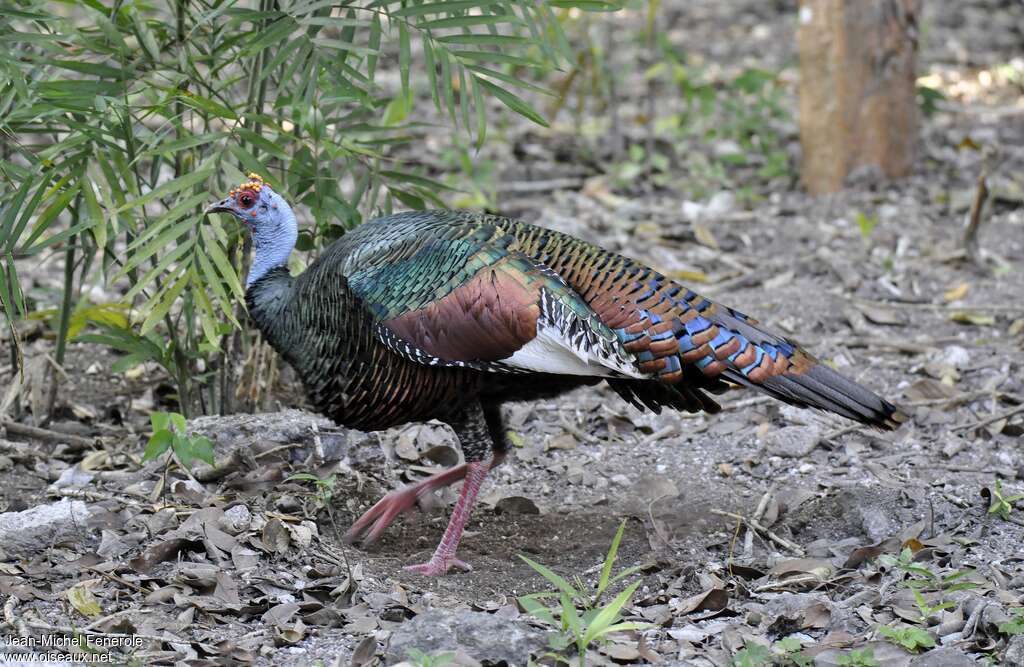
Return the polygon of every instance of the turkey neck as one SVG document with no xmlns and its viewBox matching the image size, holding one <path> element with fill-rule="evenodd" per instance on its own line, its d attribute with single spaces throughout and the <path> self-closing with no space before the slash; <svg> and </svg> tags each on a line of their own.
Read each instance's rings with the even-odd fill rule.
<svg viewBox="0 0 1024 667">
<path fill-rule="evenodd" d="M 250 316 L 271 345 L 288 358 L 289 347 L 286 343 L 288 318 L 286 311 L 292 297 L 294 280 L 285 266 L 279 266 L 270 269 L 248 285 L 246 292 L 246 302 Z"/>
</svg>

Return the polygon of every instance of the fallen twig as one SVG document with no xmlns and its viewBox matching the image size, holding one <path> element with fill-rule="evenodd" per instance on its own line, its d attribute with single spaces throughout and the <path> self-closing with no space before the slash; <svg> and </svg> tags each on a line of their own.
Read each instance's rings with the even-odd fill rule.
<svg viewBox="0 0 1024 667">
<path fill-rule="evenodd" d="M 22 620 L 13 613 L 19 602 L 18 598 L 14 595 L 10 594 L 3 607 L 3 613 L 5 622 L 8 626 L 16 631 L 20 637 L 27 637 L 29 634 Z"/>
<path fill-rule="evenodd" d="M 1017 476 L 1017 472 L 1013 468 L 995 467 L 982 467 L 954 464 L 946 464 L 939 467 L 952 472 L 962 472 L 989 475 L 996 475 L 1008 479 L 1013 479 Z"/>
<path fill-rule="evenodd" d="M 564 413 L 560 413 L 560 423 L 564 430 L 565 430 L 580 440 L 592 444 L 596 443 L 600 440 L 594 436 L 583 431 L 572 424 Z"/>
<path fill-rule="evenodd" d="M 218 480 L 235 471 L 241 469 L 245 464 L 245 457 L 242 446 L 232 450 L 230 454 L 226 457 L 215 461 L 215 465 L 211 467 L 198 469 L 194 474 L 194 478 L 203 483 L 210 482 Z"/>
<path fill-rule="evenodd" d="M 969 261 L 977 266 L 982 266 L 978 248 L 978 233 L 982 220 L 982 212 L 989 195 L 989 190 L 987 184 L 988 168 L 984 166 L 978 177 L 976 190 L 969 213 L 962 241 L 966 257 Z"/>
<path fill-rule="evenodd" d="M 1024 413 L 1024 403 L 1011 409 L 976 422 L 954 426 L 950 432 L 957 432 L 982 427 L 1003 419 L 1007 419 L 1017 414 Z"/>
<path fill-rule="evenodd" d="M 130 588 L 141 594 L 148 595 L 150 591 L 144 588 L 122 578 L 94 567 L 85 568 L 112 582 L 120 584 Z M 126 609 L 108 615 L 86 626 L 87 630 L 95 627 L 102 623 L 107 621 L 116 616 L 131 613 L 147 613 L 153 610 L 139 609 Z"/>
<path fill-rule="evenodd" d="M 953 305 L 940 303 L 899 301 L 886 301 L 867 299 L 856 297 L 851 297 L 847 300 L 857 303 L 892 308 L 902 308 L 923 309 L 943 311 L 967 311 L 990 312 L 1017 312 L 1024 311 L 1024 304 L 1017 305 L 1003 304 L 971 304 Z M 936 339 L 935 343 L 945 340 L 957 341 L 957 339 Z"/>
<path fill-rule="evenodd" d="M 9 441 L 0 439 L 0 451 L 17 458 L 45 458 L 48 456 L 44 453 L 39 451 L 24 443 Z"/>
<path fill-rule="evenodd" d="M 833 430 L 820 437 L 820 442 L 830 442 L 844 435 L 861 429 L 864 426 L 860 424 L 852 424 Z"/>
<path fill-rule="evenodd" d="M 92 501 L 94 502 L 113 501 L 128 506 L 134 506 L 149 500 L 144 496 L 139 496 L 135 498 L 125 497 L 99 491 L 83 489 L 61 488 L 49 490 L 48 495 L 65 498 L 69 498 Z"/>
<path fill-rule="evenodd" d="M 763 494 L 751 518 L 755 522 L 760 522 L 769 505 L 771 499 L 777 491 L 778 485 L 773 483 L 768 490 Z M 750 559 L 753 554 L 753 531 L 748 530 L 745 536 L 743 555 L 745 559 Z"/>
<path fill-rule="evenodd" d="M 20 436 L 55 444 L 64 444 L 74 451 L 94 448 L 97 444 L 96 439 L 92 439 L 48 429 L 30 426 L 11 421 L 4 421 L 3 426 L 8 436 Z"/>
<path fill-rule="evenodd" d="M 801 556 L 806 555 L 802 547 L 780 536 L 763 526 L 759 522 L 743 516 L 730 512 L 715 509 L 711 509 L 710 513 L 742 521 L 749 529 L 753 529 L 762 534 L 775 543 Z"/>
<path fill-rule="evenodd" d="M 668 425 L 659 429 L 648 436 L 639 443 L 643 447 L 653 444 L 668 436 L 675 434 L 677 430 L 675 425 Z"/>
<path fill-rule="evenodd" d="M 901 405 L 909 407 L 930 406 L 952 406 L 970 402 L 985 397 L 992 396 L 993 390 L 977 390 L 975 391 L 961 393 L 951 397 L 947 397 L 930 399 L 922 399 L 902 402 Z"/>
</svg>

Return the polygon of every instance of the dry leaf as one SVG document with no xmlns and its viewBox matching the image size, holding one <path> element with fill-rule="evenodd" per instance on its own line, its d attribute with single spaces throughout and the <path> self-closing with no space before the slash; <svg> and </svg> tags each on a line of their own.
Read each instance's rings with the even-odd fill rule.
<svg viewBox="0 0 1024 667">
<path fill-rule="evenodd" d="M 305 625 L 301 619 L 297 619 L 292 627 L 281 629 L 274 635 L 275 643 L 279 645 L 291 644 L 295 644 L 305 638 Z"/>
<path fill-rule="evenodd" d="M 781 561 L 769 570 L 769 574 L 775 575 L 777 578 L 782 579 L 790 575 L 800 575 L 809 574 L 822 581 L 826 580 L 833 573 L 833 567 L 829 560 L 814 558 L 800 558 Z"/>
<path fill-rule="evenodd" d="M 563 433 L 549 438 L 546 444 L 545 450 L 560 449 L 570 450 L 576 448 L 578 443 L 574 435 Z"/>
<path fill-rule="evenodd" d="M 266 546 L 267 550 L 281 554 L 287 553 L 290 541 L 289 532 L 278 518 L 271 518 L 264 527 L 262 533 L 262 542 Z"/>
<path fill-rule="evenodd" d="M 708 282 L 708 277 L 706 273 L 702 271 L 677 269 L 664 272 L 670 277 L 679 281 L 695 283 L 704 283 Z"/>
<path fill-rule="evenodd" d="M 97 450 L 86 455 L 79 464 L 80 469 L 85 471 L 105 469 L 110 465 L 110 453 L 106 450 Z"/>
<path fill-rule="evenodd" d="M 97 416 L 95 410 L 88 406 L 76 404 L 72 404 L 71 407 L 72 414 L 79 420 L 85 422 L 91 422 L 95 420 Z"/>
<path fill-rule="evenodd" d="M 950 314 L 949 319 L 955 322 L 965 324 L 969 324 L 977 326 L 990 326 L 995 324 L 995 317 L 991 315 L 968 311 L 956 311 Z"/>
<path fill-rule="evenodd" d="M 914 554 L 921 550 L 925 548 L 925 545 L 919 540 L 915 537 L 907 540 L 902 544 L 903 548 L 909 548 Z"/>
<path fill-rule="evenodd" d="M 123 376 L 127 379 L 132 380 L 137 380 L 143 377 L 146 371 L 145 365 L 140 364 L 123 372 Z"/>
<path fill-rule="evenodd" d="M 875 545 L 860 547 L 853 550 L 843 565 L 843 569 L 855 569 L 865 562 L 876 558 L 883 553 L 894 553 L 900 544 L 897 538 L 890 538 Z"/>
<path fill-rule="evenodd" d="M 879 305 L 858 305 L 857 307 L 867 320 L 872 323 L 880 325 L 893 326 L 898 326 L 907 324 L 907 319 L 903 312 L 887 307 Z"/>
<path fill-rule="evenodd" d="M 376 653 L 378 647 L 376 639 L 372 634 L 363 639 L 354 651 L 350 660 L 350 667 L 364 667 L 372 662 Z"/>
<path fill-rule="evenodd" d="M 634 233 L 638 235 L 658 237 L 661 233 L 662 227 L 654 222 L 649 222 L 638 223 L 634 228 Z"/>
<path fill-rule="evenodd" d="M 714 588 L 682 600 L 675 608 L 675 613 L 680 615 L 703 611 L 719 611 L 725 608 L 728 602 L 728 594 L 724 589 L 718 588 Z"/>
<path fill-rule="evenodd" d="M 692 225 L 696 240 L 703 245 L 717 250 L 721 248 L 710 229 L 701 224 L 694 222 Z"/>
<path fill-rule="evenodd" d="M 88 588 L 82 584 L 78 584 L 67 590 L 67 596 L 70 602 L 75 609 L 84 616 L 91 618 L 98 617 L 102 612 L 99 602 Z"/>
<path fill-rule="evenodd" d="M 970 288 L 970 284 L 966 282 L 963 282 L 948 290 L 942 295 L 945 301 L 950 302 L 962 299 L 968 292 Z"/>
<path fill-rule="evenodd" d="M 599 648 L 600 652 L 610 657 L 614 660 L 624 662 L 631 662 L 637 660 L 641 655 L 637 647 L 632 645 L 619 643 L 610 643 Z"/>
</svg>

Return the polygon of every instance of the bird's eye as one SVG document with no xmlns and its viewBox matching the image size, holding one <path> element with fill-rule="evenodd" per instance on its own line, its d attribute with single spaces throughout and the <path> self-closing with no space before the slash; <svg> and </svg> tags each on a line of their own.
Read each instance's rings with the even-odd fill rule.
<svg viewBox="0 0 1024 667">
<path fill-rule="evenodd" d="M 255 200 L 254 196 L 250 193 L 244 193 L 239 196 L 238 201 L 239 205 L 244 208 L 249 208 L 254 205 Z"/>
</svg>

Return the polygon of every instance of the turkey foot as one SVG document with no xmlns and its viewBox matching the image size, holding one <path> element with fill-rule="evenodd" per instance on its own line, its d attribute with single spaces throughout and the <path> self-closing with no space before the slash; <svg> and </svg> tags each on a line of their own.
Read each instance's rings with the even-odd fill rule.
<svg viewBox="0 0 1024 667">
<path fill-rule="evenodd" d="M 388 493 L 354 523 L 344 536 L 345 541 L 351 543 L 359 539 L 360 535 L 369 529 L 368 533 L 362 541 L 364 545 L 372 544 L 382 534 L 397 516 L 413 507 L 421 496 L 437 489 L 449 486 L 465 477 L 467 472 L 467 464 L 461 464 L 427 478 L 419 482 Z"/>
<path fill-rule="evenodd" d="M 459 498 L 456 504 L 444 535 L 430 560 L 426 563 L 409 566 L 405 569 L 427 576 L 436 576 L 445 574 L 453 566 L 468 572 L 472 569 L 468 564 L 456 558 L 455 555 L 465 527 L 481 486 L 491 467 L 491 461 L 465 463 L 465 481 Z"/>
<path fill-rule="evenodd" d="M 445 560 L 438 560 L 435 555 L 429 562 L 414 565 L 406 566 L 403 569 L 425 576 L 438 576 L 446 574 L 453 567 L 468 573 L 473 569 L 471 565 L 455 557 Z"/>
</svg>

